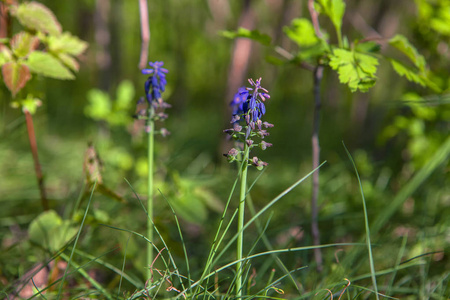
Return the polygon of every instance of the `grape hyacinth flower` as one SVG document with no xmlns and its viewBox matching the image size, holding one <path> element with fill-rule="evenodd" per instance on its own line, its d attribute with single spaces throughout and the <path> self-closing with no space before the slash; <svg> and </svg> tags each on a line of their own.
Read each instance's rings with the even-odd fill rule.
<svg viewBox="0 0 450 300">
<path fill-rule="evenodd" d="M 259 147 L 263 150 L 273 145 L 262 140 L 270 134 L 263 127 L 267 129 L 274 126 L 272 124 L 262 121 L 262 117 L 265 115 L 266 111 L 264 103 L 270 96 L 267 90 L 261 86 L 261 78 L 255 81 L 249 78 L 249 82 L 252 87 L 240 87 L 230 105 L 232 106 L 233 114 L 231 121 L 233 128 L 223 130 L 238 142 L 236 147 L 230 150 L 225 155 L 230 163 L 234 161 L 240 162 L 240 194 L 238 212 L 238 229 L 236 265 L 236 299 L 242 298 L 243 292 L 243 285 L 242 281 L 243 269 L 243 239 L 245 208 L 245 202 L 247 194 L 247 170 L 249 165 L 255 166 L 258 170 L 262 170 L 268 164 L 255 156 L 250 159 L 250 150 L 255 147 Z"/>
<path fill-rule="evenodd" d="M 252 87 L 240 87 L 230 104 L 232 107 L 232 117 L 231 122 L 233 127 L 223 131 L 242 144 L 245 143 L 249 148 L 258 147 L 264 150 L 273 144 L 263 141 L 257 143 L 255 138 L 263 139 L 270 134 L 265 129 L 273 127 L 273 125 L 267 122 L 263 122 L 261 118 L 265 115 L 266 111 L 264 102 L 270 98 L 269 92 L 261 86 L 261 77 L 255 81 L 251 79 L 248 80 Z M 233 148 L 230 152 L 223 155 L 228 158 L 229 162 L 238 161 L 239 154 L 243 154 L 243 150 L 239 151 Z M 250 165 L 254 165 L 260 170 L 268 164 L 255 157 L 252 159 L 247 158 Z"/>
<path fill-rule="evenodd" d="M 137 119 L 146 119 L 146 131 L 148 135 L 148 185 L 147 212 L 148 216 L 147 227 L 147 239 L 152 242 L 147 245 L 147 263 L 150 267 L 154 259 L 153 254 L 153 181 L 154 147 L 154 137 L 155 133 L 161 134 L 164 137 L 170 134 L 168 130 L 162 127 L 159 131 L 155 131 L 155 121 L 164 121 L 169 116 L 163 111 L 167 108 L 172 107 L 162 99 L 162 93 L 164 92 L 167 83 L 166 78 L 167 69 L 163 68 L 163 62 L 158 61 L 149 63 L 150 68 L 141 70 L 142 74 L 149 76 L 144 85 L 145 94 L 145 98 L 148 104 L 147 109 L 140 110 L 137 114 Z M 152 274 L 150 268 L 147 271 L 147 277 L 151 278 Z M 137 104 L 144 102 L 144 98 L 141 99 Z"/>
<path fill-rule="evenodd" d="M 168 115 L 163 111 L 167 108 L 171 108 L 171 105 L 165 102 L 162 98 L 162 94 L 165 90 L 167 82 L 166 77 L 166 73 L 168 73 L 168 70 L 162 67 L 164 63 L 160 61 L 150 62 L 149 65 L 152 68 L 144 69 L 140 72 L 145 75 L 150 75 L 146 81 L 144 86 L 145 94 L 145 98 L 148 103 L 148 109 L 139 111 L 137 115 L 138 119 L 143 119 L 155 121 L 163 121 L 168 118 Z M 155 132 L 160 134 L 164 137 L 170 134 L 169 130 L 163 128 L 157 132 Z M 145 100 L 141 98 L 138 104 L 142 103 Z M 148 132 L 150 129 L 147 125 L 146 131 Z"/>
</svg>

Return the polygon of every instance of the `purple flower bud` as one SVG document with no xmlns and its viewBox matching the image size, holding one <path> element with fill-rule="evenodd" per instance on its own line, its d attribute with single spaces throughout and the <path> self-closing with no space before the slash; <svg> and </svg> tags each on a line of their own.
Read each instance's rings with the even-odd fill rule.
<svg viewBox="0 0 450 300">
<path fill-rule="evenodd" d="M 267 147 L 272 147 L 272 144 L 270 143 L 268 143 L 264 141 L 263 140 L 260 144 L 260 148 L 263 150 L 266 150 Z"/>
<path fill-rule="evenodd" d="M 236 132 L 240 132 L 242 130 L 242 126 L 238 125 L 240 124 L 235 123 L 233 126 L 233 130 Z"/>
<path fill-rule="evenodd" d="M 246 140 L 246 143 L 249 147 L 253 144 L 253 140 Z"/>
<path fill-rule="evenodd" d="M 266 128 L 270 128 L 274 127 L 274 125 L 267 122 L 263 122 L 263 124 L 265 127 Z"/>
<path fill-rule="evenodd" d="M 163 137 L 165 137 L 171 134 L 170 133 L 166 128 L 161 128 L 160 132 Z"/>
</svg>

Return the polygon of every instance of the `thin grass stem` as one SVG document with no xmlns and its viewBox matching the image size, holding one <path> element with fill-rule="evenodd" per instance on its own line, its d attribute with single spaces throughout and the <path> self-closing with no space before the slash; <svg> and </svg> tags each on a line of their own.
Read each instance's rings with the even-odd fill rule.
<svg viewBox="0 0 450 300">
<path fill-rule="evenodd" d="M 373 284 L 376 297 L 377 300 L 379 299 L 378 293 L 378 289 L 377 285 L 376 276 L 372 251 L 371 241 L 370 234 L 370 230 L 367 211 L 366 203 L 362 185 L 358 170 L 357 169 L 356 165 L 350 153 L 346 147 L 344 143 L 343 142 L 344 147 L 349 158 L 354 168 L 355 173 L 358 180 L 361 195 L 362 199 L 364 215 L 365 226 L 366 236 L 366 240 L 369 258 L 369 262 L 370 266 L 372 282 Z"/>
</svg>

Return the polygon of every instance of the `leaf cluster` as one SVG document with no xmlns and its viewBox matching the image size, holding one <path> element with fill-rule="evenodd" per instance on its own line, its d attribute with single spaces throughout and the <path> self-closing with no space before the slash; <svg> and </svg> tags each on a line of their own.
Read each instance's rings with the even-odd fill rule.
<svg viewBox="0 0 450 300">
<path fill-rule="evenodd" d="M 61 25 L 51 10 L 42 4 L 34 1 L 19 4 L 15 1 L 11 1 L 6 10 L 10 16 L 14 17 L 25 29 L 15 34 L 10 38 L 4 38 L 0 40 L 0 64 L 2 77 L 3 81 L 14 97 L 24 88 L 27 83 L 32 77 L 32 73 L 55 79 L 70 80 L 75 78 L 73 74 L 79 71 L 79 64 L 76 58 L 84 52 L 89 45 L 77 37 L 68 32 L 63 32 Z"/>
<path fill-rule="evenodd" d="M 329 34 L 314 26 L 310 19 L 300 18 L 293 19 L 290 25 L 285 27 L 284 31 L 288 38 L 298 45 L 298 51 L 291 56 L 286 56 L 289 63 L 304 65 L 310 65 L 312 70 L 314 65 L 327 65 L 337 72 L 341 83 L 346 84 L 352 92 L 360 91 L 366 92 L 375 85 L 377 79 L 376 75 L 381 58 L 389 62 L 395 72 L 410 81 L 431 89 L 435 92 L 441 92 L 441 88 L 432 80 L 432 74 L 427 68 L 425 59 L 405 36 L 399 34 L 388 40 L 388 45 L 403 56 L 403 61 L 380 53 L 381 45 L 377 42 L 370 39 L 355 40 L 350 43 L 347 37 L 341 35 L 342 23 L 346 6 L 344 0 L 316 0 L 314 8 L 318 13 L 327 17 L 331 22 L 336 32 L 337 44 L 331 43 L 329 39 Z M 251 31 L 240 27 L 236 32 L 227 31 L 222 34 L 229 38 L 246 37 L 267 46 L 271 44 L 270 37 L 256 30 Z M 275 61 L 272 57 L 269 61 Z M 286 50 L 281 52 L 288 53 Z"/>
</svg>

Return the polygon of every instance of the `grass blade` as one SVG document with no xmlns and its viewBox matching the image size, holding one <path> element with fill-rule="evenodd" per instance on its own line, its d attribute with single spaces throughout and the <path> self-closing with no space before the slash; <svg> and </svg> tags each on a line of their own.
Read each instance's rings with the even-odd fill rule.
<svg viewBox="0 0 450 300">
<path fill-rule="evenodd" d="M 344 143 L 343 144 L 349 159 L 353 165 L 356 176 L 357 177 L 361 195 L 362 199 L 364 215 L 365 227 L 366 235 L 367 251 L 368 249 L 370 267 L 371 273 L 372 282 L 373 284 L 376 297 L 376 299 L 379 299 L 378 292 L 377 282 L 376 280 L 374 263 L 373 259 L 371 243 L 370 234 L 370 230 L 368 218 L 367 211 L 366 203 L 364 194 L 360 177 L 355 163 L 350 153 L 346 147 Z"/>
</svg>

